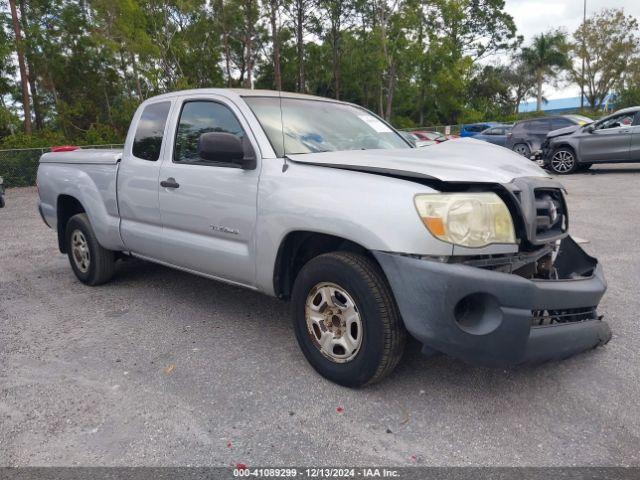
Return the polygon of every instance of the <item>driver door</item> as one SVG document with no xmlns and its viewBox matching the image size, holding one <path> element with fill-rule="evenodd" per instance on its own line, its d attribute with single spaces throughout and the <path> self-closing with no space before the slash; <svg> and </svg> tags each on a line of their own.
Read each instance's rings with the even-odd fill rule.
<svg viewBox="0 0 640 480">
<path fill-rule="evenodd" d="M 583 129 L 579 143 L 580 147 L 579 155 L 582 162 L 590 163 L 603 162 L 622 162 L 630 160 L 630 153 L 632 134 L 632 126 L 634 118 L 634 114 L 625 113 L 613 116 L 594 124 L 595 129 L 591 131 L 587 129 Z"/>
<path fill-rule="evenodd" d="M 198 152 L 198 142 L 201 134 L 209 132 L 223 132 L 235 135 L 245 142 L 247 154 L 254 155 L 255 148 L 251 147 L 251 141 L 247 136 L 248 127 L 239 119 L 243 117 L 234 105 L 225 99 L 209 96 L 202 98 L 183 98 L 175 108 L 180 110 L 172 126 L 171 147 L 166 149 L 159 177 L 162 182 L 159 192 L 159 202 L 164 238 L 163 256 L 167 263 L 216 278 L 248 286 L 255 285 L 255 250 L 254 233 L 256 220 L 259 168 L 247 170 L 222 162 L 200 159 Z"/>
</svg>

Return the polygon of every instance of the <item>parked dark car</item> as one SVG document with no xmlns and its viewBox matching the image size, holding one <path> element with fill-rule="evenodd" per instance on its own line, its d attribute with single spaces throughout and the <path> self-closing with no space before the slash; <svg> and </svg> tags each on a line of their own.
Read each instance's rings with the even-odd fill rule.
<svg viewBox="0 0 640 480">
<path fill-rule="evenodd" d="M 507 134 L 511 131 L 512 126 L 507 125 L 498 126 L 489 128 L 485 130 L 479 134 L 473 137 L 474 138 L 480 140 L 486 141 L 490 143 L 502 146 L 506 145 L 507 138 Z"/>
<path fill-rule="evenodd" d="M 579 115 L 562 115 L 558 116 L 552 116 L 523 120 L 515 124 L 512 129 L 511 133 L 507 135 L 507 141 L 505 146 L 526 157 L 530 158 L 533 152 L 539 151 L 549 132 L 559 129 L 574 126 L 579 126 L 593 122 L 589 118 Z"/>
<path fill-rule="evenodd" d="M 567 174 L 572 173 L 590 168 L 593 163 L 611 163 L 640 162 L 640 106 L 623 109 L 595 122 L 582 126 L 574 126 L 550 132 L 542 146 L 542 156 L 545 167 L 557 174 Z"/>
<path fill-rule="evenodd" d="M 495 122 L 483 122 L 481 123 L 467 124 L 462 126 L 460 132 L 460 137 L 472 137 L 477 135 L 489 128 L 502 125 L 502 124 Z"/>
<path fill-rule="evenodd" d="M 4 190 L 3 179 L 4 178 L 0 177 L 0 208 L 3 208 L 5 205 L 4 194 Z"/>
</svg>

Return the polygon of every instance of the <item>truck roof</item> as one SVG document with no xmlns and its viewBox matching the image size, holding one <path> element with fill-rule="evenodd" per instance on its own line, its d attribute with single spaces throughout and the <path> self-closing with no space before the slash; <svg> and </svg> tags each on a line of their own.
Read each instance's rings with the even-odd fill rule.
<svg viewBox="0 0 640 480">
<path fill-rule="evenodd" d="M 231 98 L 254 96 L 267 97 L 300 98 L 334 102 L 338 102 L 338 100 L 306 94 L 290 92 L 261 89 L 225 88 L 205 88 L 203 89 L 198 89 L 182 90 L 159 95 L 149 98 L 144 102 L 161 100 L 183 95 L 191 95 L 214 94 Z"/>
</svg>

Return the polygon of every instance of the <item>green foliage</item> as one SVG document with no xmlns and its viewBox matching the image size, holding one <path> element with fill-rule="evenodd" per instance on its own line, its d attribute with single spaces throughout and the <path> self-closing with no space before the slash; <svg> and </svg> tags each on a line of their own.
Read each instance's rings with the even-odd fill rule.
<svg viewBox="0 0 640 480">
<path fill-rule="evenodd" d="M 24 150 L 22 151 L 12 151 L 10 155 L 5 152 L 0 151 L 0 177 L 3 177 L 3 181 L 5 188 L 30 186 L 35 184 L 36 175 L 39 159 L 43 151 L 39 150 Z"/>
<path fill-rule="evenodd" d="M 64 136 L 58 131 L 45 130 L 33 135 L 27 135 L 23 133 L 18 133 L 4 137 L 0 143 L 0 149 L 43 148 L 47 148 L 53 145 L 64 145 L 66 142 Z"/>
<path fill-rule="evenodd" d="M 616 97 L 616 108 L 623 108 L 635 106 L 640 106 L 640 85 L 634 85 L 636 86 L 631 86 L 620 91 L 619 92 Z"/>
<path fill-rule="evenodd" d="M 592 108 L 600 108 L 606 97 L 616 86 L 623 89 L 635 86 L 629 84 L 625 74 L 630 71 L 629 80 L 635 78 L 637 86 L 637 74 L 638 56 L 640 52 L 640 28 L 637 19 L 630 15 L 626 15 L 622 9 L 604 9 L 586 20 L 573 34 L 575 42 L 573 48 L 577 60 L 584 61 L 585 67 L 583 79 L 581 64 L 576 64 L 571 76 L 578 83 L 585 82 L 585 95 Z"/>
<path fill-rule="evenodd" d="M 520 50 L 521 41 L 503 0 L 95 0 L 25 0 L 18 3 L 30 82 L 35 132 L 30 138 L 22 135 L 21 93 L 16 81 L 15 43 L 7 2 L 0 0 L 0 137 L 5 148 L 65 144 L 122 143 L 136 107 L 147 97 L 179 89 L 213 87 L 241 87 L 274 88 L 276 84 L 274 61 L 274 40 L 280 46 L 282 89 L 338 98 L 365 106 L 400 127 L 452 124 L 488 120 L 514 120 L 520 102 L 535 92 L 540 104 L 543 99 L 542 87 L 568 67 L 568 46 L 563 32 L 553 31 L 536 36 L 531 44 Z M 617 11 L 607 11 L 590 19 L 592 27 L 573 34 L 576 41 L 588 33 L 587 44 L 611 58 L 606 36 L 622 41 L 621 26 L 629 27 L 636 46 L 635 23 Z M 631 102 L 640 81 L 640 74 L 632 74 L 633 60 L 628 60 L 628 74 L 617 71 L 614 87 L 622 102 Z M 496 54 L 508 59 L 506 66 L 487 60 Z M 573 55 L 586 55 L 574 46 Z M 637 60 L 636 49 L 630 48 L 631 56 Z M 276 31 L 273 37 L 271 20 L 275 20 Z M 602 27 L 603 20 L 612 24 Z"/>
</svg>

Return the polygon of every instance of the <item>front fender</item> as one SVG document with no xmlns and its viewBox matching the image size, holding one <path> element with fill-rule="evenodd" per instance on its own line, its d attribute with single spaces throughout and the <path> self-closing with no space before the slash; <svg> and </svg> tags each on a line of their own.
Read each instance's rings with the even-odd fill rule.
<svg viewBox="0 0 640 480">
<path fill-rule="evenodd" d="M 415 194 L 434 192 L 432 188 L 414 182 L 382 175 L 308 165 L 291 164 L 283 171 L 282 164 L 275 160 L 264 164 L 260 181 L 256 233 L 256 284 L 263 291 L 274 295 L 273 272 L 280 246 L 289 233 L 302 230 L 336 236 L 360 245 L 368 250 L 390 251 L 423 255 L 452 255 L 452 246 L 431 236 L 418 217 L 413 201 Z"/>
</svg>

